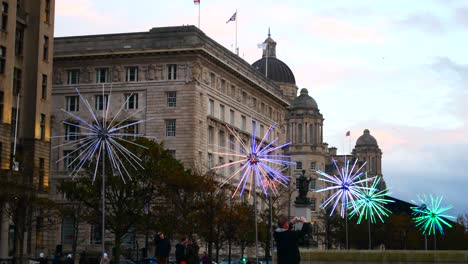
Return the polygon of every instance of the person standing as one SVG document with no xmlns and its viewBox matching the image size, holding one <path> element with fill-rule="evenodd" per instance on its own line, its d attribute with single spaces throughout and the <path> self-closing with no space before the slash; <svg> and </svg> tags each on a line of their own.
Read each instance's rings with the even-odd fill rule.
<svg viewBox="0 0 468 264">
<path fill-rule="evenodd" d="M 303 223 L 302 229 L 297 231 L 292 230 L 287 217 L 284 215 L 280 215 L 278 218 L 278 227 L 274 233 L 274 238 L 276 242 L 277 248 L 277 254 L 278 264 L 300 264 L 300 254 L 298 246 L 298 240 L 308 233 L 310 229 L 310 223 L 308 223 L 304 216 L 300 218 L 296 217 L 293 219 L 292 223 L 295 224 L 299 221 Z"/>
<path fill-rule="evenodd" d="M 182 237 L 179 243 L 176 244 L 175 249 L 175 253 L 176 263 L 179 264 L 186 263 L 186 251 L 187 239 L 186 237 Z"/>
<path fill-rule="evenodd" d="M 46 257 L 45 259 L 45 255 L 42 251 L 39 255 L 40 256 L 39 259 L 39 264 L 47 264 L 48 261 Z"/>
<path fill-rule="evenodd" d="M 156 255 L 157 263 L 160 264 L 167 264 L 168 258 L 171 248 L 170 241 L 166 238 L 162 232 L 157 233 L 156 242 Z"/>
<path fill-rule="evenodd" d="M 199 248 L 195 240 L 194 239 L 190 239 L 188 242 L 187 246 L 186 251 L 187 264 L 199 264 L 199 258 L 198 251 L 199 253 Z"/>
</svg>

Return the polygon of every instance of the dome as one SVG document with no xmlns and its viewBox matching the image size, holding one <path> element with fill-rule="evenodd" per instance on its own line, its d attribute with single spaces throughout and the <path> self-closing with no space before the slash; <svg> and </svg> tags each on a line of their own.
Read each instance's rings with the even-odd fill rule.
<svg viewBox="0 0 468 264">
<path fill-rule="evenodd" d="M 371 135 L 369 130 L 367 129 L 365 129 L 362 135 L 358 138 L 356 142 L 356 146 L 374 146 L 378 147 L 378 145 L 376 139 Z"/>
<path fill-rule="evenodd" d="M 276 82 L 280 82 L 292 84 L 295 84 L 295 78 L 293 73 L 289 67 L 282 61 L 274 57 L 263 57 L 252 64 L 252 66 L 258 70 L 265 75 L 266 67 L 268 63 L 267 70 L 267 77 L 272 80 Z"/>
<path fill-rule="evenodd" d="M 318 106 L 316 102 L 312 97 L 308 95 L 308 91 L 306 88 L 302 88 L 299 96 L 295 98 L 290 107 L 292 110 L 297 109 L 317 110 L 318 110 Z"/>
</svg>

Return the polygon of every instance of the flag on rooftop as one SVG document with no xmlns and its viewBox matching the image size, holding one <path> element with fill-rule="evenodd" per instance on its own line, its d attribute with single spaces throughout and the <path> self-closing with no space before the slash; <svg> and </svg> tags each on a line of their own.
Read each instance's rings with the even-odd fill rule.
<svg viewBox="0 0 468 264">
<path fill-rule="evenodd" d="M 200 4 L 200 0 L 195 0 L 193 1 L 195 5 L 199 5 Z"/>
<path fill-rule="evenodd" d="M 263 49 L 263 50 L 266 49 L 267 45 L 265 42 L 264 42 L 257 44 L 257 47 Z"/>
<path fill-rule="evenodd" d="M 226 24 L 230 22 L 231 21 L 236 21 L 237 11 L 236 11 L 226 23 Z"/>
<path fill-rule="evenodd" d="M 346 134 L 346 136 L 350 136 L 350 131 L 347 131 Z"/>
</svg>

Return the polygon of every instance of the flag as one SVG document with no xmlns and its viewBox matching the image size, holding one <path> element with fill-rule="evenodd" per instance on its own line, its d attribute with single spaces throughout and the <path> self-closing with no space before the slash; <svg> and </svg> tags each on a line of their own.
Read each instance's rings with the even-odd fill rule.
<svg viewBox="0 0 468 264">
<path fill-rule="evenodd" d="M 264 43 L 261 43 L 257 44 L 257 47 L 262 49 L 265 50 L 267 46 L 267 44 L 263 42 Z"/>
<path fill-rule="evenodd" d="M 236 21 L 237 11 L 236 11 L 226 23 L 226 24 L 230 22 L 231 21 Z"/>
<path fill-rule="evenodd" d="M 350 136 L 350 131 L 347 131 L 346 133 L 346 137 Z"/>
<path fill-rule="evenodd" d="M 200 3 L 200 0 L 194 0 L 194 4 L 197 5 L 201 4 Z"/>
</svg>

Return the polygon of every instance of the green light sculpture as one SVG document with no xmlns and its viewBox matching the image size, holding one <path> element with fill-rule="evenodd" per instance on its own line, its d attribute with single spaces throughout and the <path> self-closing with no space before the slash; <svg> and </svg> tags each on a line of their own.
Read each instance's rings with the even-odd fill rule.
<svg viewBox="0 0 468 264">
<path fill-rule="evenodd" d="M 388 189 L 379 190 L 378 186 L 381 178 L 376 176 L 371 186 L 369 188 L 367 180 L 364 184 L 366 188 L 360 189 L 359 199 L 356 200 L 356 207 L 352 209 L 349 217 L 358 216 L 358 220 L 357 223 L 360 224 L 364 218 L 368 221 L 369 245 L 369 249 L 373 248 L 372 247 L 371 240 L 371 223 L 376 223 L 378 218 L 383 224 L 384 220 L 383 217 L 388 217 L 391 212 L 389 209 L 385 208 L 385 205 L 389 203 L 394 201 L 386 198 L 386 196 L 390 194 Z M 367 172 L 365 176 L 367 179 Z"/>
<path fill-rule="evenodd" d="M 437 229 L 442 236 L 444 233 L 444 225 L 448 227 L 452 227 L 452 225 L 446 220 L 450 219 L 454 219 L 454 217 L 450 215 L 444 214 L 447 211 L 454 207 L 450 206 L 441 206 L 443 196 L 437 197 L 434 198 L 431 194 L 429 202 L 425 196 L 424 196 L 422 200 L 419 196 L 420 205 L 415 207 L 410 207 L 413 211 L 413 219 L 416 223 L 416 227 L 420 229 L 424 235 L 434 235 L 434 251 L 436 248 L 436 237 Z"/>
</svg>

